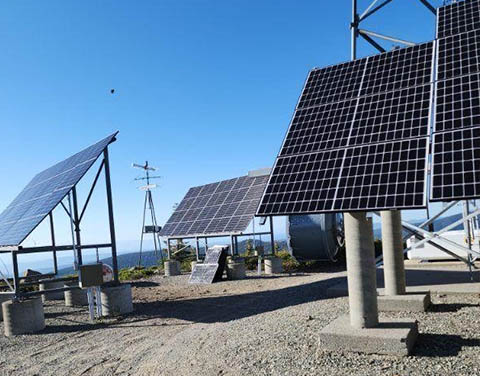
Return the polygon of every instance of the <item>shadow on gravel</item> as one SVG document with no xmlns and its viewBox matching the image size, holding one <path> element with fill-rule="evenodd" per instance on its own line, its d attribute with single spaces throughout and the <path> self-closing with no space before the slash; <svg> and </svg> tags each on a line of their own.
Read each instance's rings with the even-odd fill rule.
<svg viewBox="0 0 480 376">
<path fill-rule="evenodd" d="M 458 335 L 428 334 L 419 334 L 414 351 L 414 356 L 425 357 L 446 357 L 457 356 L 463 347 L 480 347 L 480 339 L 465 339 Z"/>
<path fill-rule="evenodd" d="M 480 305 L 476 304 L 459 303 L 457 304 L 445 304 L 441 303 L 443 304 L 435 304 L 430 306 L 429 311 L 432 312 L 437 312 L 442 313 L 442 312 L 446 313 L 451 312 L 457 312 L 462 309 L 464 308 L 471 307 L 480 307 Z"/>
<path fill-rule="evenodd" d="M 155 287 L 160 285 L 159 283 L 151 281 L 129 281 L 128 283 L 133 287 L 139 287 L 137 288 L 148 287 Z"/>
<path fill-rule="evenodd" d="M 51 318 L 62 317 L 66 315 L 67 313 L 62 311 L 58 311 L 56 312 L 45 312 L 44 315 L 46 319 Z M 80 309 L 76 310 L 67 312 L 70 314 L 82 313 L 86 312 L 86 310 Z"/>
<path fill-rule="evenodd" d="M 145 319 L 156 318 L 172 318 L 194 322 L 208 323 L 225 322 L 274 311 L 283 308 L 302 304 L 327 298 L 326 293 L 327 288 L 339 282 L 344 277 L 337 277 L 326 280 L 275 290 L 256 292 L 238 295 L 232 295 L 209 297 L 204 297 L 192 299 L 135 303 L 134 306 L 136 315 L 145 317 Z"/>
</svg>

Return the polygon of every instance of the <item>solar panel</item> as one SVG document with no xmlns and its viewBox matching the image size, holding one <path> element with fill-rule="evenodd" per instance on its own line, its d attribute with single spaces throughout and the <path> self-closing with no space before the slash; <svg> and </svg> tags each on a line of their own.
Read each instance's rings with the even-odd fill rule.
<svg viewBox="0 0 480 376">
<path fill-rule="evenodd" d="M 314 70 L 310 73 L 257 212 L 259 216 L 280 215 L 395 208 L 421 208 L 426 206 L 425 191 L 426 165 L 431 108 L 435 42 L 424 44 L 397 50 L 346 64 Z M 388 188 L 376 183 L 388 179 Z"/>
<path fill-rule="evenodd" d="M 438 8 L 437 21 L 437 38 L 443 38 L 449 36 L 454 35 L 473 30 L 480 29 L 480 0 L 466 0 L 450 4 L 450 5 Z"/>
<path fill-rule="evenodd" d="M 117 132 L 65 160 L 41 172 L 35 176 L 12 202 L 0 215 L 0 246 L 6 246 L 19 245 L 60 202 L 85 174 L 108 145 L 115 140 Z"/>
<path fill-rule="evenodd" d="M 246 176 L 192 188 L 188 191 L 186 195 L 160 232 L 161 236 L 175 237 L 211 234 L 237 233 L 245 230 L 254 215 L 268 179 L 268 175 L 254 177 Z"/>
<path fill-rule="evenodd" d="M 480 73 L 476 73 L 471 75 L 457 77 L 452 79 L 437 82 L 436 87 L 436 109 L 435 132 L 440 132 L 480 125 Z"/>
<path fill-rule="evenodd" d="M 434 134 L 433 141 L 432 176 L 431 201 L 446 201 L 456 199 L 463 199 L 480 197 L 480 127 L 473 127 L 475 128 L 464 129 Z"/>
<path fill-rule="evenodd" d="M 476 30 L 465 33 L 438 40 L 438 46 L 437 79 L 442 80 L 449 79 L 458 76 L 471 74 L 480 71 L 480 30 Z"/>
<path fill-rule="evenodd" d="M 429 138 L 420 138 L 380 144 L 364 145 L 346 150 L 345 158 L 334 202 L 334 210 L 339 211 L 372 210 L 378 210 L 391 208 L 406 209 L 426 206 L 425 195 L 425 187 Z"/>
</svg>

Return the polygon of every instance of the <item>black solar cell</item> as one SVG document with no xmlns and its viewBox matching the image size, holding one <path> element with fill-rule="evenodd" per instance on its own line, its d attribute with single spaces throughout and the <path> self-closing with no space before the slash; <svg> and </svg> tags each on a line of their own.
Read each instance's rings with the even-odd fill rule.
<svg viewBox="0 0 480 376">
<path fill-rule="evenodd" d="M 466 1 L 461 1 L 442 7 L 438 8 L 437 21 L 437 38 L 441 38 L 462 33 L 468 31 L 480 29 L 480 0 L 464 0 Z"/>
</svg>

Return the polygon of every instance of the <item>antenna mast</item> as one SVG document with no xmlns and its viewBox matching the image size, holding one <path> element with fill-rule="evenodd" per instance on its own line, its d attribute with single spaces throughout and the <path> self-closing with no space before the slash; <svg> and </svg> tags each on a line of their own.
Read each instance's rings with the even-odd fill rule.
<svg viewBox="0 0 480 376">
<path fill-rule="evenodd" d="M 157 223 L 154 205 L 152 195 L 152 189 L 157 188 L 156 184 L 151 184 L 151 180 L 161 178 L 161 176 L 151 176 L 150 173 L 157 170 L 155 167 L 151 167 L 147 160 L 144 165 L 132 163 L 132 167 L 143 170 L 144 176 L 135 178 L 134 181 L 145 181 L 146 185 L 139 187 L 139 189 L 145 191 L 145 196 L 143 210 L 143 217 L 141 234 L 138 265 L 141 267 L 144 236 L 146 234 L 153 234 L 155 255 L 158 259 L 158 250 L 160 250 L 160 256 L 163 262 L 163 252 L 162 252 L 159 234 L 161 227 Z M 147 210 L 150 211 L 151 225 L 146 225 Z"/>
</svg>

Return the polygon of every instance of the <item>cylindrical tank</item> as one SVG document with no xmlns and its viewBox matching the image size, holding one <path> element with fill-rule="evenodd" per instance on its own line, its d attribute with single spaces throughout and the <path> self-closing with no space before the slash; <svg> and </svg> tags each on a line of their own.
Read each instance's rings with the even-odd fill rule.
<svg viewBox="0 0 480 376">
<path fill-rule="evenodd" d="M 337 257 L 340 249 L 344 244 L 343 225 L 343 216 L 340 214 L 316 214 L 312 215 L 294 215 L 287 217 L 286 223 L 287 231 L 287 243 L 290 254 L 295 257 L 298 261 L 337 261 Z"/>
</svg>

